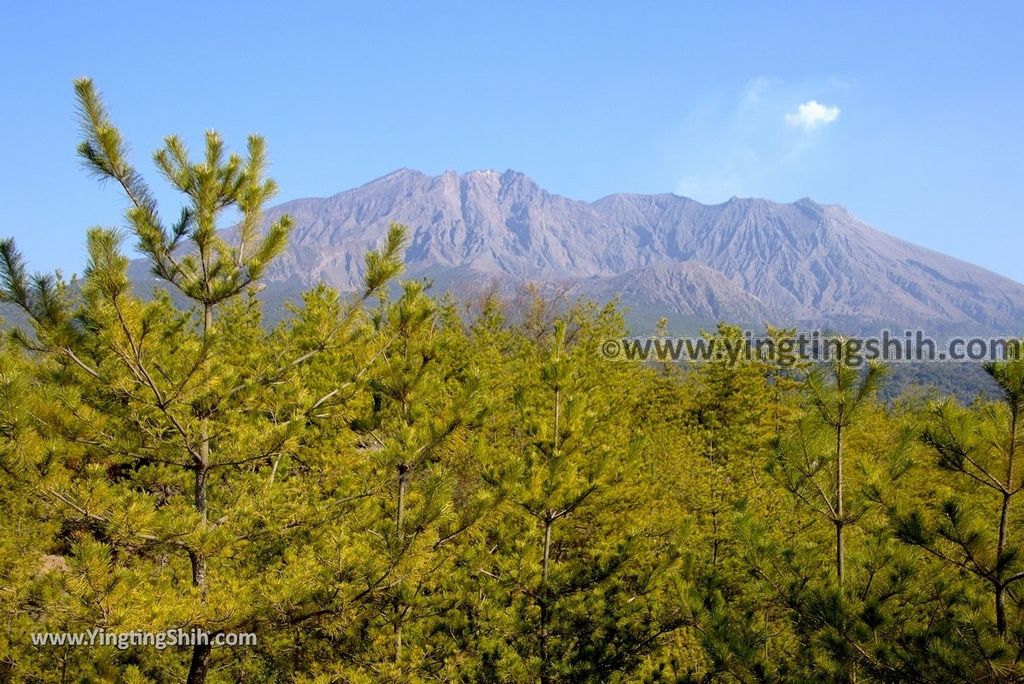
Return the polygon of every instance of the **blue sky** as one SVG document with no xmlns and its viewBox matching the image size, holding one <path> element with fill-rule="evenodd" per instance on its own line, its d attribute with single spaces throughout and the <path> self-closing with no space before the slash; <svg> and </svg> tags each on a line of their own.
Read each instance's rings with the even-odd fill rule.
<svg viewBox="0 0 1024 684">
<path fill-rule="evenodd" d="M 122 201 L 113 187 L 102 187 L 82 171 L 73 151 L 77 140 L 71 81 L 82 74 L 95 78 L 142 171 L 150 173 L 149 155 L 169 132 L 197 142 L 206 128 L 216 128 L 237 148 L 251 131 L 266 135 L 282 199 L 333 194 L 404 166 L 434 173 L 447 169 L 515 168 L 554 192 L 589 200 L 614 192 L 675 192 L 713 203 L 738 195 L 789 201 L 805 196 L 845 206 L 875 227 L 1024 281 L 1024 227 L 1020 203 L 1024 169 L 1024 3 L 735 3 L 472 2 L 399 3 L 190 3 L 18 3 L 0 8 L 0 78 L 4 102 L 0 141 L 0 178 L 4 207 L 0 236 L 13 235 L 35 268 L 81 271 L 85 230 L 91 225 L 119 225 Z"/>
</svg>

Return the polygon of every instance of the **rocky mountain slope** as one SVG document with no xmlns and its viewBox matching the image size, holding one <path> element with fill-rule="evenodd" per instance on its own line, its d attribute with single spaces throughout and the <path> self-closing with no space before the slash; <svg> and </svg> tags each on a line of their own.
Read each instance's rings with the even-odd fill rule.
<svg viewBox="0 0 1024 684">
<path fill-rule="evenodd" d="M 649 320 L 659 315 L 694 320 L 833 326 L 869 330 L 885 325 L 962 331 L 1011 333 L 1024 329 L 1024 285 L 951 257 L 909 243 L 872 229 L 841 207 L 804 199 L 788 204 L 739 197 L 714 206 L 673 195 L 615 194 L 590 203 L 550 194 L 522 173 L 486 171 L 432 176 L 405 168 L 361 186 L 329 197 L 290 201 L 268 211 L 268 220 L 287 212 L 297 224 L 286 252 L 268 274 L 269 287 L 292 292 L 321 281 L 342 289 L 352 289 L 359 280 L 363 253 L 379 244 L 391 220 L 409 225 L 412 240 L 405 257 L 410 275 L 427 275 L 450 287 L 476 281 L 556 283 L 588 297 L 607 298 L 620 293 L 623 303 Z"/>
</svg>

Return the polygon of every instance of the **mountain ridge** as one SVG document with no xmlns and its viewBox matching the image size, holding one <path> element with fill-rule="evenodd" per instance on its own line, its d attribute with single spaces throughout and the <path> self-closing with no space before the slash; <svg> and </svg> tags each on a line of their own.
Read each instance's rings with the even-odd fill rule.
<svg viewBox="0 0 1024 684">
<path fill-rule="evenodd" d="M 410 241 L 406 254 L 407 272 L 414 277 L 429 273 L 456 289 L 476 279 L 500 279 L 511 285 L 528 282 L 569 284 L 575 294 L 605 299 L 619 293 L 626 307 L 664 315 L 755 324 L 931 327 L 1009 333 L 1024 329 L 1024 285 L 982 268 L 884 233 L 862 222 L 842 205 L 819 203 L 807 197 L 788 203 L 739 196 L 711 206 L 676 194 L 614 193 L 591 201 L 577 200 L 549 192 L 523 173 L 513 170 L 446 171 L 434 176 L 403 167 L 357 187 L 326 196 L 294 199 L 267 210 L 267 221 L 289 212 L 296 222 L 288 248 L 266 273 L 269 287 L 303 288 L 321 282 L 344 290 L 355 289 L 361 275 L 363 253 L 379 244 L 389 223 L 395 220 L 410 227 Z"/>
</svg>

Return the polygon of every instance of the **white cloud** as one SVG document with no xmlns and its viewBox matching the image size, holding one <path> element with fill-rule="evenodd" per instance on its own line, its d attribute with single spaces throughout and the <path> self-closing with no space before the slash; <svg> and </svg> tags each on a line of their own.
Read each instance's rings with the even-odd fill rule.
<svg viewBox="0 0 1024 684">
<path fill-rule="evenodd" d="M 798 106 L 795 111 L 785 115 L 785 121 L 790 126 L 804 129 L 808 131 L 830 123 L 836 120 L 840 113 L 840 108 L 833 106 L 826 106 L 813 99 Z"/>
<path fill-rule="evenodd" d="M 719 90 L 697 100 L 665 142 L 665 149 L 677 173 L 676 193 L 708 203 L 722 202 L 733 196 L 803 196 L 808 194 L 808 184 L 819 181 L 815 173 L 829 153 L 815 132 L 838 119 L 841 109 L 807 99 L 811 92 L 827 101 L 842 89 L 832 82 L 788 84 L 780 79 L 762 76 L 750 80 L 733 90 Z"/>
<path fill-rule="evenodd" d="M 768 92 L 772 81 L 766 77 L 756 77 L 747 82 L 740 102 L 741 106 L 752 106 L 757 105 Z"/>
</svg>

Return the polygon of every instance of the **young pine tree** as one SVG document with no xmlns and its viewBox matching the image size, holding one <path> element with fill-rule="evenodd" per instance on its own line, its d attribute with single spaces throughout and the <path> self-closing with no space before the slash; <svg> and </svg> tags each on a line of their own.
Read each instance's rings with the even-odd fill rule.
<svg viewBox="0 0 1024 684">
<path fill-rule="evenodd" d="M 849 526 L 855 523 L 863 511 L 860 501 L 852 505 L 848 497 L 850 466 L 847 452 L 849 431 L 854 420 L 872 400 L 885 367 L 871 362 L 862 370 L 858 364 L 848 362 L 844 354 L 845 346 L 840 340 L 839 353 L 829 365 L 816 368 L 807 376 L 806 389 L 811 411 L 794 439 L 783 442 L 773 469 L 782 485 L 812 510 L 820 514 L 834 529 L 834 567 L 837 585 L 841 590 L 846 576 L 846 539 Z"/>
<path fill-rule="evenodd" d="M 1018 654 L 1022 635 L 1014 633 L 1019 625 L 1015 588 L 1024 577 L 1024 565 L 1014 533 L 1021 520 L 1020 512 L 1013 505 L 1024 486 L 1024 470 L 1021 466 L 1021 422 L 1024 409 L 1024 360 L 1012 360 L 987 364 L 985 369 L 1001 389 L 1001 401 L 963 408 L 948 400 L 934 408 L 931 424 L 923 431 L 922 440 L 933 453 L 942 472 L 955 478 L 949 482 L 953 489 L 929 510 L 914 508 L 896 518 L 898 534 L 906 542 L 925 550 L 957 572 L 974 578 L 987 588 L 990 593 L 994 626 L 999 637 L 1016 641 Z"/>
<path fill-rule="evenodd" d="M 244 662 L 236 653 L 220 652 L 216 669 L 247 679 L 257 675 L 260 657 L 280 668 L 278 636 L 317 616 L 351 610 L 363 594 L 349 578 L 378 571 L 343 553 L 337 563 L 322 563 L 324 545 L 353 526 L 342 518 L 352 496 L 320 450 L 326 445 L 349 449 L 345 402 L 359 401 L 350 390 L 373 356 L 357 354 L 353 363 L 337 351 L 346 342 L 359 342 L 361 303 L 378 292 L 397 271 L 400 236 L 394 229 L 384 252 L 368 257 L 365 292 L 343 311 L 322 295 L 307 298 L 307 308 L 276 332 L 263 328 L 257 303 L 244 295 L 284 244 L 291 221 L 282 217 L 260 235 L 262 205 L 274 194 L 275 184 L 264 177 L 266 161 L 263 140 L 251 136 L 246 157 L 226 153 L 218 134 L 207 133 L 203 160 L 193 163 L 179 138 L 171 136 L 154 158 L 159 170 L 187 200 L 177 222 L 165 226 L 147 185 L 126 159 L 125 146 L 89 80 L 76 82 L 85 138 L 79 151 L 94 174 L 115 182 L 128 199 L 127 224 L 157 278 L 187 303 L 179 310 L 165 290 L 146 303 L 132 294 L 117 232 L 94 228 L 88 235 L 89 260 L 77 304 L 59 279 L 29 275 L 12 243 L 0 244 L 0 296 L 25 311 L 35 335 L 15 335 L 36 357 L 32 379 L 47 400 L 34 415 L 34 428 L 48 448 L 26 450 L 17 474 L 46 506 L 45 516 L 61 526 L 58 553 L 65 563 L 48 622 L 66 630 L 157 631 L 173 628 L 257 632 L 262 642 Z M 89 654 L 91 668 L 133 662 L 146 677 L 206 682 L 215 654 L 209 644 L 198 643 L 183 663 L 176 650 L 102 650 Z M 217 219 L 233 208 L 239 219 L 234 231 L 221 230 Z M 328 375 L 315 362 L 332 356 L 340 362 Z"/>
</svg>

